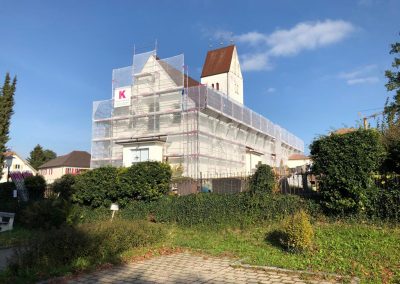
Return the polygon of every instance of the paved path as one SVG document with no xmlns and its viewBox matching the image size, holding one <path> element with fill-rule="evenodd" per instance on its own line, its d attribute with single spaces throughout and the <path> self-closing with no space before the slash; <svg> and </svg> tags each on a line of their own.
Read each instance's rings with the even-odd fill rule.
<svg viewBox="0 0 400 284">
<path fill-rule="evenodd" d="M 12 248 L 8 248 L 4 249 L 0 249 L 0 271 L 6 268 L 8 261 L 8 260 L 12 255 L 14 251 L 14 249 Z"/>
<path fill-rule="evenodd" d="M 81 276 L 75 279 L 71 279 L 66 283 L 169 283 L 285 283 L 289 284 L 312 283 L 333 283 L 320 280 L 316 281 L 310 281 L 302 280 L 299 275 L 287 274 L 283 272 L 274 272 L 242 268 L 234 268 L 230 265 L 235 262 L 231 259 L 199 256 L 187 253 L 178 253 L 178 254 L 156 257 L 126 265 L 104 270 Z"/>
</svg>

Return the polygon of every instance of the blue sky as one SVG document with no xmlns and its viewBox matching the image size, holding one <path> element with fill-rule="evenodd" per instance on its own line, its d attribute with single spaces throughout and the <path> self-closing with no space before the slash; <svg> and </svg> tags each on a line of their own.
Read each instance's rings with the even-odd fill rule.
<svg viewBox="0 0 400 284">
<path fill-rule="evenodd" d="M 113 68 L 131 65 L 134 44 L 145 45 L 157 39 L 159 56 L 168 57 L 183 53 L 191 76 L 198 80 L 207 49 L 219 47 L 221 42 L 227 45 L 231 39 L 237 44 L 244 77 L 245 104 L 303 139 L 307 146 L 316 136 L 344 126 L 355 126 L 359 118 L 358 113 L 370 114 L 383 108 L 386 97 L 384 70 L 389 68 L 393 58 L 389 53 L 389 44 L 399 40 L 400 21 L 398 16 L 400 1 L 361 0 L 357 1 L 188 1 L 43 1 L 0 1 L 0 79 L 8 72 L 18 77 L 15 111 L 12 121 L 10 147 L 26 157 L 37 143 L 61 155 L 76 150 L 90 150 L 92 101 L 111 98 L 111 73 Z"/>
</svg>

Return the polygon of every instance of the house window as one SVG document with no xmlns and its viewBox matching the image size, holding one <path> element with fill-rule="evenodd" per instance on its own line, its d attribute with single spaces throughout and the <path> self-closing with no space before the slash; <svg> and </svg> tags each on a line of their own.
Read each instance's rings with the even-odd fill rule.
<svg viewBox="0 0 400 284">
<path fill-rule="evenodd" d="M 148 119 L 148 130 L 159 130 L 160 126 L 160 115 L 158 114 L 153 114 L 155 115 L 150 115 Z M 158 112 L 160 111 L 160 107 L 159 102 L 154 102 L 156 103 L 151 103 L 149 106 L 149 113 Z"/>
<path fill-rule="evenodd" d="M 20 169 L 20 165 L 19 164 L 15 164 L 14 167 L 14 169 Z"/>
<path fill-rule="evenodd" d="M 147 148 L 143 148 L 145 149 L 135 149 L 131 150 L 132 152 L 132 163 L 142 162 L 150 160 L 149 159 L 149 149 Z"/>
<path fill-rule="evenodd" d="M 174 112 L 173 115 L 173 124 L 180 124 L 181 122 L 181 112 Z M 178 104 L 176 104 L 175 107 L 176 110 L 179 110 L 180 109 L 180 105 Z"/>
<path fill-rule="evenodd" d="M 216 83 L 216 89 L 219 90 L 219 83 Z"/>
<path fill-rule="evenodd" d="M 214 89 L 214 84 L 212 84 L 212 88 Z"/>
</svg>

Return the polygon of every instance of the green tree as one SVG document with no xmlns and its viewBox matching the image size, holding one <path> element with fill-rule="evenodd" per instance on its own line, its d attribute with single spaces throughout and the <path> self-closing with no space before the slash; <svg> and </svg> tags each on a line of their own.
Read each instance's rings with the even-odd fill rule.
<svg viewBox="0 0 400 284">
<path fill-rule="evenodd" d="M 48 161 L 53 159 L 57 157 L 56 153 L 51 150 L 46 149 L 46 150 L 43 149 L 41 145 L 37 144 L 34 148 L 30 153 L 30 157 L 26 160 L 31 164 L 31 166 L 37 169 L 42 165 Z"/>
<path fill-rule="evenodd" d="M 385 105 L 384 114 L 384 120 L 382 126 L 382 140 L 386 150 L 387 154 L 386 160 L 384 161 L 383 168 L 384 171 L 395 172 L 400 173 L 400 74 L 399 70 L 400 64 L 400 58 L 395 56 L 392 64 L 393 70 L 388 70 L 384 73 L 388 80 L 386 87 L 388 92 L 395 92 L 392 100 L 387 100 Z M 390 54 L 396 54 L 400 53 L 400 43 L 396 41 L 391 47 Z"/>
<path fill-rule="evenodd" d="M 384 150 L 380 141 L 380 135 L 378 131 L 374 129 L 367 130 L 360 129 L 359 130 L 344 134 L 334 134 L 320 137 L 314 141 L 310 146 L 311 159 L 313 160 L 313 172 L 319 176 L 319 182 L 322 199 L 321 203 L 329 212 L 336 213 L 353 213 L 364 211 L 368 205 L 370 192 L 374 185 L 372 174 L 378 171 L 384 156 Z"/>
<path fill-rule="evenodd" d="M 385 75 L 388 79 L 386 87 L 389 92 L 394 91 L 395 93 L 392 101 L 387 104 L 385 108 L 385 114 L 387 115 L 388 123 L 399 123 L 400 117 L 400 74 L 399 70 L 400 64 L 400 58 L 395 57 L 392 64 L 393 70 L 386 70 Z M 390 54 L 396 54 L 400 53 L 400 43 L 398 42 L 391 45 Z"/>
<path fill-rule="evenodd" d="M 256 171 L 252 176 L 250 180 L 250 191 L 253 192 L 259 192 L 272 193 L 276 183 L 275 178 L 275 176 L 273 170 L 271 166 L 264 164 L 262 164 L 258 166 Z"/>
<path fill-rule="evenodd" d="M 11 79 L 9 73 L 7 73 L 5 79 L 4 85 L 0 90 L 0 179 L 2 174 L 2 168 L 4 164 L 4 153 L 6 150 L 6 145 L 9 140 L 9 136 L 10 120 L 13 113 L 14 99 L 14 95 L 16 88 L 16 84 L 17 80 L 15 76 L 11 83 Z"/>
</svg>

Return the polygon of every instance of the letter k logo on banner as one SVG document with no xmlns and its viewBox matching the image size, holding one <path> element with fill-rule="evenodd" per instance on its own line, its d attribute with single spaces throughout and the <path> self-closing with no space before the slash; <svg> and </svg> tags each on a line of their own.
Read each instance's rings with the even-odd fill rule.
<svg viewBox="0 0 400 284">
<path fill-rule="evenodd" d="M 123 99 L 126 98 L 125 95 L 125 90 L 121 90 L 123 91 L 119 91 L 119 99 Z"/>
</svg>

